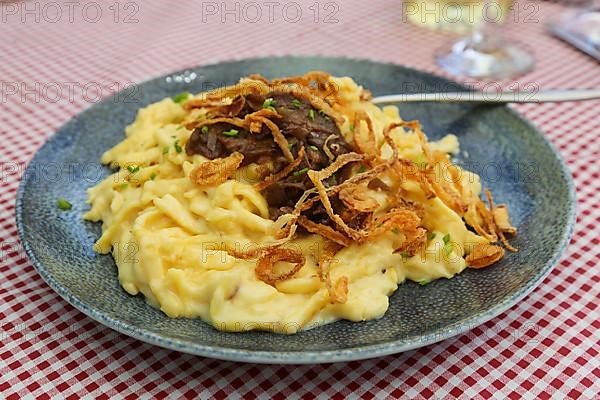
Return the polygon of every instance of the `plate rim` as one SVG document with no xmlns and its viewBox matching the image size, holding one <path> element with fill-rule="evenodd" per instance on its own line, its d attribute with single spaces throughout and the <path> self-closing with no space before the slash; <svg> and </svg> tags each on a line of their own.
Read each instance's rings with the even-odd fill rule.
<svg viewBox="0 0 600 400">
<path fill-rule="evenodd" d="M 15 201 L 15 216 L 19 240 L 36 271 L 54 292 L 82 313 L 105 326 L 135 339 L 164 348 L 194 355 L 229 361 L 268 364 L 306 364 L 344 362 L 381 357 L 412 350 L 451 338 L 481 325 L 513 307 L 540 285 L 557 264 L 570 242 L 576 221 L 576 191 L 571 173 L 564 159 L 554 144 L 530 121 L 514 110 L 506 106 L 501 106 L 542 139 L 556 158 L 567 182 L 569 207 L 567 223 L 555 251 L 537 275 L 520 288 L 511 296 L 482 313 L 469 317 L 438 330 L 418 340 L 407 343 L 401 340 L 396 340 L 353 348 L 319 351 L 275 351 L 251 350 L 208 345 L 190 344 L 179 339 L 167 338 L 158 334 L 141 331 L 127 323 L 104 314 L 79 299 L 56 281 L 37 257 L 29 242 L 25 240 L 25 227 L 23 219 L 23 200 L 28 182 L 34 172 L 31 167 L 44 147 L 48 146 L 66 126 L 95 105 L 111 100 L 109 96 L 100 102 L 85 108 L 73 116 L 56 130 L 37 150 L 28 163 L 20 182 Z M 246 58 L 234 58 L 223 61 L 193 66 L 165 74 L 156 75 L 135 84 L 143 85 L 151 81 L 184 73 L 186 71 L 245 62 L 256 62 L 277 59 L 325 59 L 346 62 L 366 62 L 402 68 L 410 72 L 421 74 L 451 82 L 466 90 L 470 90 L 467 86 L 446 77 L 400 64 L 374 59 L 317 55 L 278 55 L 273 56 Z"/>
</svg>

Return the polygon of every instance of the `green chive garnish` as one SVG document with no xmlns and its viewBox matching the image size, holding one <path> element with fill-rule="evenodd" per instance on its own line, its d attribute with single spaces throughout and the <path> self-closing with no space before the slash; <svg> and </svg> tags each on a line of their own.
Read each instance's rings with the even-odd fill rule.
<svg viewBox="0 0 600 400">
<path fill-rule="evenodd" d="M 419 285 L 423 286 L 428 284 L 432 282 L 431 281 L 423 280 L 425 281 L 421 281 L 417 282 Z"/>
<path fill-rule="evenodd" d="M 309 148 L 314 151 L 319 151 L 319 149 L 315 146 L 314 145 L 310 145 Z"/>
<path fill-rule="evenodd" d="M 153 172 L 150 176 L 150 179 L 153 180 L 157 177 L 157 174 Z"/>
<path fill-rule="evenodd" d="M 304 168 L 300 170 L 293 173 L 293 176 L 296 177 L 300 176 L 308 172 L 309 170 L 309 168 Z"/>
<path fill-rule="evenodd" d="M 450 243 L 450 234 L 446 234 L 443 238 L 444 245 L 448 245 L 446 244 Z"/>
<path fill-rule="evenodd" d="M 181 153 L 183 150 L 181 146 L 179 144 L 177 139 L 174 144 L 174 147 L 177 153 Z"/>
<path fill-rule="evenodd" d="M 124 183 L 120 185 L 121 190 L 122 189 L 126 189 L 128 186 L 128 184 L 126 183 Z"/>
<path fill-rule="evenodd" d="M 399 254 L 403 257 L 401 258 L 410 258 L 411 256 L 405 251 L 404 251 Z"/>
<path fill-rule="evenodd" d="M 350 124 L 349 126 L 349 130 L 352 132 L 354 132 L 355 128 L 354 124 Z"/>
<path fill-rule="evenodd" d="M 201 128 L 201 132 L 204 134 L 208 133 L 209 129 L 208 126 L 204 125 L 206 126 L 204 126 Z"/>
<path fill-rule="evenodd" d="M 262 106 L 263 109 L 272 108 L 276 105 L 276 101 L 272 98 L 267 98 L 264 102 Z"/>
<path fill-rule="evenodd" d="M 358 173 L 362 173 L 366 171 L 367 171 L 367 170 L 366 166 L 362 165 L 361 164 L 358 170 Z"/>
<path fill-rule="evenodd" d="M 163 148 L 163 152 L 161 153 L 166 154 L 169 152 L 169 148 L 170 147 L 166 146 Z"/>
<path fill-rule="evenodd" d="M 427 236 L 427 240 L 431 241 L 432 240 L 436 237 L 436 233 L 432 232 L 429 232 Z"/>
<path fill-rule="evenodd" d="M 127 166 L 127 170 L 132 174 L 133 174 L 139 171 L 140 169 L 140 167 L 135 165 L 129 165 L 131 166 Z"/>
<path fill-rule="evenodd" d="M 444 251 L 446 256 L 447 256 L 451 253 L 453 249 L 452 250 L 452 245 L 450 244 L 448 244 L 444 246 Z"/>
<path fill-rule="evenodd" d="M 176 130 L 178 130 L 176 131 L 180 130 L 184 128 L 183 125 L 179 125 L 181 126 L 178 126 Z"/>
<path fill-rule="evenodd" d="M 232 129 L 228 131 L 224 131 L 222 134 L 229 137 L 234 137 L 238 135 L 239 133 L 239 131 L 235 129 Z"/>
<path fill-rule="evenodd" d="M 190 95 L 190 93 L 186 91 L 187 92 L 183 92 L 172 97 L 172 99 L 175 103 L 179 103 L 183 102 L 188 99 L 188 98 Z"/>
<path fill-rule="evenodd" d="M 288 149 L 291 150 L 292 150 L 293 146 L 293 144 L 291 143 L 288 144 Z"/>
<path fill-rule="evenodd" d="M 450 234 L 446 234 L 443 238 L 444 246 L 444 251 L 446 256 L 449 255 L 452 250 L 452 244 L 450 238 Z"/>
<path fill-rule="evenodd" d="M 312 120 L 316 119 L 315 118 L 315 112 L 312 108 L 308 113 L 308 117 Z"/>
<path fill-rule="evenodd" d="M 59 209 L 64 210 L 68 210 L 72 209 L 72 205 L 70 202 L 63 198 L 61 198 L 57 200 L 57 205 Z"/>
<path fill-rule="evenodd" d="M 299 100 L 295 99 L 290 103 L 296 108 L 299 109 L 301 106 L 301 102 Z"/>
</svg>

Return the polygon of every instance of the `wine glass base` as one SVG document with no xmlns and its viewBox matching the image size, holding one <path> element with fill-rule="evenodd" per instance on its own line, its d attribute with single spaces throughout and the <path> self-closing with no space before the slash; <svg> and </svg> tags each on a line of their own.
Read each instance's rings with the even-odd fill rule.
<svg viewBox="0 0 600 400">
<path fill-rule="evenodd" d="M 436 61 L 443 69 L 452 74 L 463 77 L 503 79 L 509 79 L 523 74 L 531 70 L 535 63 L 533 56 L 522 48 L 514 44 L 498 41 L 490 43 L 474 42 L 472 38 L 466 38 L 454 43 L 450 46 L 439 50 L 436 55 Z"/>
</svg>

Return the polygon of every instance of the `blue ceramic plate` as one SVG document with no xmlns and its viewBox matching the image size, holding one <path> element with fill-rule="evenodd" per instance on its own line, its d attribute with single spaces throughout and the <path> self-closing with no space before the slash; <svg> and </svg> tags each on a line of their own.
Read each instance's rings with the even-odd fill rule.
<svg viewBox="0 0 600 400">
<path fill-rule="evenodd" d="M 68 122 L 37 153 L 24 175 L 18 193 L 16 206 L 19 235 L 28 255 L 44 280 L 68 302 L 95 320 L 124 334 L 162 347 L 209 357 L 239 361 L 278 363 L 308 363 L 342 361 L 376 357 L 424 346 L 464 332 L 496 316 L 515 304 L 538 285 L 554 266 L 569 240 L 574 220 L 574 191 L 570 176 L 558 153 L 542 135 L 527 122 L 506 107 L 459 104 L 407 104 L 400 107 L 403 119 L 419 119 L 430 138 L 436 139 L 449 132 L 458 135 L 464 153 L 457 162 L 480 174 L 486 186 L 491 188 L 498 203 L 507 203 L 520 234 L 511 242 L 521 250 L 506 256 L 500 263 L 482 270 L 468 270 L 451 280 L 441 279 L 424 287 L 407 281 L 391 296 L 389 309 L 382 319 L 361 323 L 339 322 L 290 336 L 262 332 L 236 333 L 219 332 L 200 320 L 172 319 L 146 304 L 143 298 L 130 296 L 119 286 L 113 256 L 95 254 L 91 247 L 101 232 L 101 225 L 84 221 L 86 190 L 107 176 L 110 171 L 99 164 L 100 154 L 123 139 L 123 130 L 134 118 L 140 107 L 184 91 L 196 92 L 236 82 L 241 77 L 255 72 L 271 77 L 301 74 L 311 70 L 323 70 L 339 76 L 350 76 L 377 95 L 386 94 L 466 90 L 462 86 L 436 76 L 399 66 L 363 60 L 316 57 L 284 57 L 246 60 L 206 66 L 145 82 L 133 90 L 108 99 L 91 107 Z M 74 204 L 71 211 L 60 211 L 56 205 L 57 198 L 67 198 Z"/>
</svg>

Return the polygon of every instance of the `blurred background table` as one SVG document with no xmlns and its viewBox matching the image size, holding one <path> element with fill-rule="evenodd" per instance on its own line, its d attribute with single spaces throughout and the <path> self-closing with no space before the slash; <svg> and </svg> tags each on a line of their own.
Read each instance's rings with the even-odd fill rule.
<svg viewBox="0 0 600 400">
<path fill-rule="evenodd" d="M 226 2 L 227 14 L 220 2 L 162 1 L 53 3 L 61 7 L 62 16 L 44 2 L 1 3 L 0 42 L 0 76 L 2 95 L 0 107 L 0 159 L 2 170 L 0 201 L 0 398 L 14 399 L 28 395 L 40 398 L 95 396 L 108 397 L 224 396 L 236 390 L 247 395 L 263 393 L 284 399 L 294 392 L 307 398 L 347 397 L 352 394 L 370 397 L 437 398 L 549 398 L 600 399 L 600 230 L 600 163 L 600 102 L 524 105 L 515 108 L 535 123 L 561 151 L 573 174 L 578 196 L 578 219 L 572 242 L 555 269 L 533 293 L 506 313 L 467 333 L 418 350 L 368 361 L 310 366 L 265 366 L 218 361 L 165 350 L 131 339 L 96 323 L 59 298 L 37 275 L 18 242 L 14 220 L 14 202 L 20 176 L 27 162 L 50 135 L 75 114 L 128 84 L 187 67 L 233 59 L 290 54 L 331 55 L 381 60 L 442 74 L 433 61 L 433 50 L 453 36 L 402 23 L 402 2 L 395 0 L 326 2 L 298 1 L 282 14 L 285 3 L 274 6 L 272 16 L 266 3 L 257 2 L 263 13 L 260 17 L 244 3 Z M 567 7 L 547 2 L 518 3 L 532 20 L 509 23 L 504 34 L 528 47 L 538 60 L 534 71 L 513 81 L 497 83 L 505 87 L 574 88 L 600 88 L 600 66 L 595 60 L 547 34 L 543 22 L 564 12 Z"/>
</svg>

